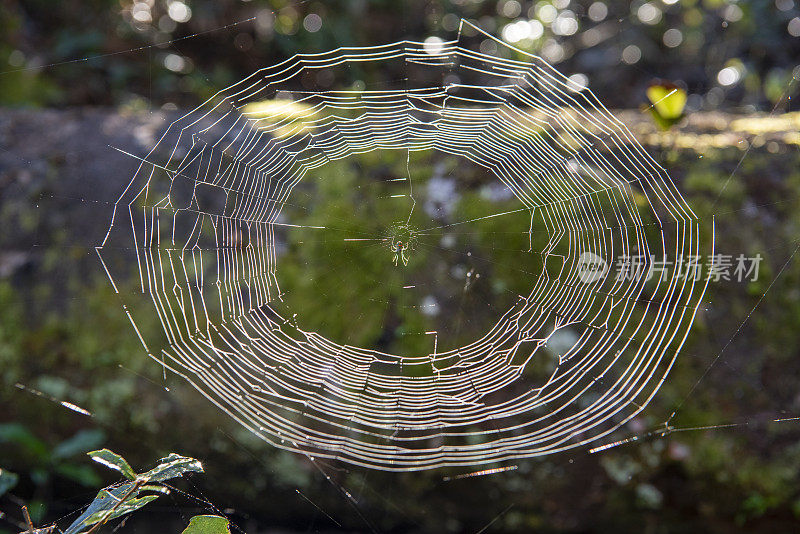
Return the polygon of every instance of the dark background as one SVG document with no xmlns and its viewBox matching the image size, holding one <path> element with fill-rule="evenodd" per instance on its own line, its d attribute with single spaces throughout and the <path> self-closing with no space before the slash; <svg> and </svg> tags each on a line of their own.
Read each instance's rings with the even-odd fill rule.
<svg viewBox="0 0 800 534">
<path fill-rule="evenodd" d="M 485 532 L 686 532 L 796 532 L 800 513 L 800 423 L 774 421 L 800 415 L 800 290 L 800 270 L 794 257 L 800 237 L 798 130 L 793 77 L 800 58 L 800 8 L 790 0 L 639 2 L 608 1 L 589 9 L 591 2 L 480 2 L 348 1 L 334 2 L 186 1 L 192 13 L 161 1 L 3 1 L 0 5 L 0 339 L 0 467 L 20 474 L 20 484 L 0 501 L 0 531 L 16 532 L 22 503 L 30 505 L 37 523 L 69 524 L 69 515 L 115 478 L 82 454 L 103 445 L 118 451 L 143 470 L 171 450 L 202 459 L 206 471 L 131 519 L 121 532 L 179 532 L 193 512 L 223 512 L 248 533 L 276 531 Z M 494 35 L 515 37 L 505 26 L 533 19 L 541 24 L 542 36 L 515 45 L 546 58 L 565 74 L 584 74 L 591 90 L 628 125 L 675 180 L 702 221 L 715 220 L 718 251 L 765 256 L 758 282 L 712 284 L 688 344 L 655 402 L 617 437 L 640 439 L 595 455 L 583 451 L 517 462 L 517 469 L 493 475 L 445 481 L 470 469 L 395 475 L 318 461 L 272 449 L 230 421 L 184 383 L 168 377 L 145 355 L 99 266 L 92 248 L 104 234 L 114 196 L 135 171 L 135 163 L 107 145 L 142 154 L 180 113 L 253 71 L 301 52 L 319 52 L 346 45 L 364 46 L 404 39 L 451 38 L 462 15 Z M 689 93 L 686 118 L 668 132 L 660 131 L 640 108 L 646 105 L 645 88 L 658 77 L 675 82 Z M 367 86 L 398 84 L 391 72 L 367 71 Z M 656 432 L 676 408 L 675 431 L 664 437 Z M 78 404 L 93 414 L 90 418 L 65 408 L 60 401 Z M 481 37 L 466 35 L 470 47 L 492 49 Z"/>
</svg>

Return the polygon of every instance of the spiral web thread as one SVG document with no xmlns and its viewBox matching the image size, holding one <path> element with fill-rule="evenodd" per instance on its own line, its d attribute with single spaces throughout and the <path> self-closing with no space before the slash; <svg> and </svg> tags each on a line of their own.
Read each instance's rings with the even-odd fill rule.
<svg viewBox="0 0 800 534">
<path fill-rule="evenodd" d="M 125 310 L 150 357 L 184 378 L 226 412 L 269 443 L 314 457 L 336 458 L 354 464 L 386 470 L 419 470 L 443 466 L 476 465 L 553 453 L 585 445 L 614 431 L 643 409 L 661 386 L 683 343 L 705 288 L 677 271 L 659 280 L 616 279 L 611 271 L 591 282 L 582 280 L 577 259 L 589 252 L 612 264 L 617 256 L 683 257 L 700 252 L 698 221 L 666 173 L 588 89 L 579 88 L 540 58 L 512 49 L 524 62 L 491 56 L 466 49 L 460 38 L 435 45 L 408 41 L 299 56 L 258 72 L 224 90 L 173 123 L 152 150 L 139 160 L 138 170 L 116 203 L 109 231 L 98 252 L 111 281 L 126 303 Z M 447 352 L 402 356 L 337 343 L 300 327 L 271 306 L 283 298 L 276 274 L 280 261 L 276 231 L 293 224 L 280 213 L 285 205 L 300 202 L 291 191 L 307 174 L 331 161 L 374 150 L 435 151 L 465 158 L 483 167 L 513 192 L 522 210 L 542 219 L 548 230 L 546 246 L 529 252 L 541 255 L 544 267 L 529 291 L 474 342 Z M 308 90 L 308 79 L 352 79 L 354 70 L 366 65 L 401 70 L 408 75 L 403 87 L 360 90 Z M 558 357 L 547 381 L 526 381 L 526 367 L 546 356 L 548 343 L 564 327 L 576 332 L 574 344 Z M 125 300 L 126 288 L 118 281 L 135 266 L 139 300 Z M 158 316 L 164 336 L 145 339 L 137 323 Z M 322 236 L 337 230 L 321 226 L 312 228 Z M 408 368 L 427 369 L 425 373 L 405 373 Z M 148 295 L 151 305 L 142 305 L 141 294 Z"/>
</svg>

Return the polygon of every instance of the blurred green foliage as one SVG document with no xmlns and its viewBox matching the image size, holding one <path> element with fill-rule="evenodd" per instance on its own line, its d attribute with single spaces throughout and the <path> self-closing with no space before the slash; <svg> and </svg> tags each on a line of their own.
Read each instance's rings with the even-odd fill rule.
<svg viewBox="0 0 800 534">
<path fill-rule="evenodd" d="M 715 109 L 722 105 L 771 106 L 795 90 L 790 87 L 800 52 L 800 11 L 793 0 L 540 0 L 403 0 L 337 0 L 329 2 L 285 0 L 105 0 L 52 2 L 48 0 L 10 0 L 0 14 L 0 105 L 114 105 L 142 99 L 155 105 L 193 105 L 261 67 L 272 65 L 298 52 L 321 52 L 341 46 L 373 45 L 404 39 L 423 40 L 432 36 L 454 38 L 461 16 L 519 48 L 542 56 L 582 84 L 586 83 L 610 108 L 646 103 L 645 91 L 653 78 L 670 79 L 688 92 L 688 109 Z M 391 85 L 402 79 L 401 73 L 367 69 L 361 73 L 366 84 Z M 497 53 L 497 45 L 472 31 L 464 32 L 467 45 L 488 53 Z M 501 48 L 500 54 L 516 55 Z"/>
<path fill-rule="evenodd" d="M 18 475 L 7 470 L 0 469 L 0 497 L 15 487 L 19 479 Z"/>
<path fill-rule="evenodd" d="M 406 178 L 406 151 L 382 150 L 331 163 L 300 184 L 283 213 L 296 225 L 323 226 L 327 229 L 293 228 L 286 237 L 288 246 L 277 275 L 284 297 L 278 308 L 290 316 L 294 310 L 304 310 L 298 319 L 300 328 L 316 331 L 340 342 L 404 354 L 425 354 L 433 350 L 433 338 L 424 332 L 435 330 L 448 334 L 438 337 L 439 352 L 465 345 L 490 328 L 502 313 L 511 307 L 521 293 L 528 293 L 530 273 L 541 271 L 541 255 L 527 253 L 532 215 L 503 187 L 504 197 L 489 201 L 481 188 L 489 181 L 487 170 L 430 152 L 414 153 L 409 162 L 411 188 L 416 203 L 412 212 L 408 181 L 395 181 Z M 408 264 L 394 263 L 391 242 L 398 230 L 403 230 Z M 472 224 L 449 227 L 446 220 L 468 221 L 507 211 L 518 212 Z M 546 234 L 540 217 L 532 229 L 539 236 Z M 495 242 L 498 234 L 503 236 L 502 247 Z M 449 187 L 458 188 L 458 193 L 449 194 Z M 362 238 L 368 241 L 344 241 Z"/>
<path fill-rule="evenodd" d="M 19 445 L 3 449 L 3 467 L 21 475 L 13 495 L 50 504 L 41 517 L 49 521 L 68 511 L 56 501 L 74 494 L 73 456 L 54 456 L 74 436 L 103 430 L 107 444 L 138 463 L 176 449 L 203 459 L 208 474 L 202 492 L 216 502 L 232 503 L 243 515 L 264 524 L 302 530 L 315 509 L 297 495 L 297 489 L 352 531 L 365 527 L 335 487 L 362 488 L 358 506 L 382 531 L 477 531 L 512 502 L 516 504 L 492 526 L 495 531 L 640 529 L 643 522 L 675 530 L 703 524 L 708 532 L 763 532 L 793 524 L 800 509 L 798 424 L 771 424 L 772 419 L 796 413 L 800 317 L 800 266 L 791 262 L 747 324 L 684 404 L 685 397 L 765 291 L 794 248 L 799 225 L 800 156 L 787 145 L 774 152 L 754 147 L 732 177 L 743 151 L 740 147 L 708 148 L 702 153 L 667 149 L 659 155 L 703 222 L 704 240 L 710 244 L 712 216 L 716 227 L 716 251 L 724 253 L 764 254 L 760 279 L 744 284 L 729 282 L 713 284 L 685 349 L 655 401 L 619 437 L 657 430 L 678 405 L 677 429 L 741 422 L 737 428 L 677 432 L 587 456 L 585 452 L 520 462 L 517 471 L 444 483 L 441 472 L 399 475 L 323 466 L 334 485 L 305 457 L 273 449 L 226 418 L 182 380 L 163 373 L 144 353 L 103 273 L 75 248 L 74 264 L 61 260 L 75 247 L 50 220 L 57 212 L 45 209 L 28 224 L 28 231 L 55 243 L 36 260 L 35 278 L 22 272 L 0 283 L 0 399 L 6 420 L 25 422 L 3 426 Z M 358 312 L 383 318 L 392 284 L 369 284 L 364 273 L 377 277 L 426 276 L 420 265 L 456 265 L 464 261 L 436 248 L 440 235 L 412 251 L 408 268 L 393 266 L 387 247 L 313 239 L 313 229 L 298 229 L 286 234 L 286 268 L 279 271 L 288 309 L 304 309 L 300 326 L 319 329 L 335 338 L 350 333 L 351 312 L 339 286 L 363 285 Z M 293 214 L 308 223 L 337 221 L 340 237 L 360 232 L 378 235 L 409 209 L 382 209 L 380 203 L 364 202 L 382 189 L 363 190 L 404 172 L 404 153 L 374 153 L 317 170 L 332 179 L 315 181 L 310 175 L 292 202 L 308 208 Z M 520 289 L 518 250 L 527 250 L 527 234 L 512 232 L 519 225 L 527 232 L 529 213 L 516 219 L 490 218 L 464 232 L 476 254 L 490 260 L 480 266 L 492 275 L 476 298 L 490 302 Z M 483 185 L 488 178 L 462 170 L 461 196 L 454 207 L 464 219 L 506 209 L 502 200 L 487 202 Z M 412 164 L 412 179 L 437 174 L 434 161 L 422 153 Z M 0 212 L 5 227 L 20 228 L 19 218 L 28 213 L 7 202 Z M 365 321 L 358 339 L 376 343 L 380 322 Z M 47 396 L 75 403 L 93 414 L 91 419 L 48 400 Z M 396 335 L 387 342 L 396 350 L 418 350 Z M 38 498 L 42 469 L 47 473 L 50 495 Z M 412 318 L 425 328 L 439 319 L 418 313 Z M 426 186 L 418 187 L 419 210 L 425 210 Z M 160 327 L 155 319 L 138 327 L 155 333 Z M 442 287 L 443 296 L 463 290 L 463 277 L 458 287 Z M 330 313 L 330 306 L 345 306 L 339 313 Z"/>
<path fill-rule="evenodd" d="M 33 519 L 39 521 L 47 512 L 48 500 L 53 498 L 53 478 L 57 476 L 89 487 L 99 485 L 100 479 L 90 467 L 74 460 L 78 457 L 101 444 L 105 439 L 104 433 L 96 429 L 81 430 L 72 436 L 52 445 L 34 435 L 32 431 L 20 423 L 0 423 L 0 444 L 4 451 L 4 461 L 17 465 L 21 464 L 26 466 L 26 475 L 36 488 L 30 500 L 29 505 Z"/>
</svg>

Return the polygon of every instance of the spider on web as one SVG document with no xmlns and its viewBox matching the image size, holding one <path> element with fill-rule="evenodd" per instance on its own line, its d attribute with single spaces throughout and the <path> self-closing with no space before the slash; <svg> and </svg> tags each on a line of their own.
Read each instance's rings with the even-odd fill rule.
<svg viewBox="0 0 800 534">
<path fill-rule="evenodd" d="M 398 265 L 398 261 L 401 260 L 404 266 L 407 266 L 409 259 L 406 253 L 407 249 L 407 245 L 403 241 L 392 238 L 391 247 L 393 251 L 393 263 L 396 267 Z"/>
</svg>

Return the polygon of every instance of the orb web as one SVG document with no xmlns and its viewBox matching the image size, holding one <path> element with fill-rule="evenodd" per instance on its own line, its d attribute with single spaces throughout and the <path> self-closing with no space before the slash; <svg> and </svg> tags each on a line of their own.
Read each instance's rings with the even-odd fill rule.
<svg viewBox="0 0 800 534">
<path fill-rule="evenodd" d="M 550 454 L 586 445 L 615 430 L 645 408 L 666 377 L 692 324 L 704 287 L 678 271 L 653 278 L 616 276 L 610 267 L 621 257 L 641 257 L 650 268 L 654 258 L 680 258 L 699 253 L 699 222 L 667 174 L 587 88 L 578 87 L 540 58 L 513 49 L 517 61 L 472 51 L 459 39 L 438 43 L 403 42 L 301 55 L 250 75 L 175 121 L 149 153 L 139 158 L 138 169 L 116 203 L 109 231 L 97 252 L 148 354 L 261 438 L 280 448 L 378 469 L 409 470 L 480 464 Z M 526 254 L 538 262 L 523 292 L 470 342 L 440 350 L 437 331 L 429 331 L 430 349 L 408 355 L 344 343 L 303 327 L 304 308 L 285 311 L 280 277 L 286 231 L 301 227 L 307 239 L 373 242 L 393 270 L 422 261 L 416 254 L 430 236 L 437 239 L 457 225 L 503 221 L 512 216 L 528 218 Z M 396 182 L 401 216 L 382 232 L 347 233 L 338 225 L 295 223 L 289 207 L 303 209 L 307 196 L 292 194 L 313 176 L 324 182 L 326 165 L 367 153 L 400 153 L 410 172 L 388 178 Z M 428 152 L 459 158 L 483 169 L 514 200 L 513 208 L 421 228 L 410 224 L 416 205 L 412 159 Z M 371 69 L 403 75 L 397 84 L 364 87 L 357 80 Z M 602 267 L 587 277 L 586 257 Z"/>
</svg>

